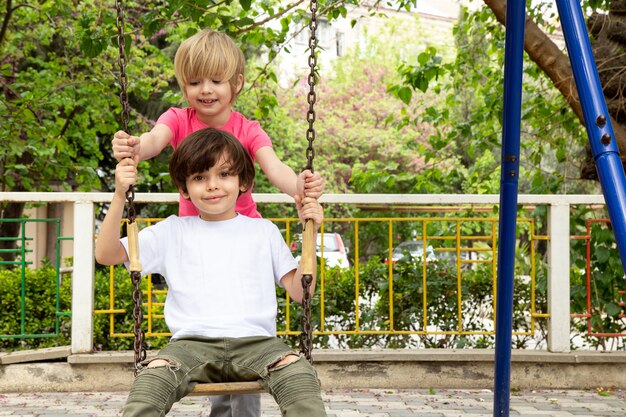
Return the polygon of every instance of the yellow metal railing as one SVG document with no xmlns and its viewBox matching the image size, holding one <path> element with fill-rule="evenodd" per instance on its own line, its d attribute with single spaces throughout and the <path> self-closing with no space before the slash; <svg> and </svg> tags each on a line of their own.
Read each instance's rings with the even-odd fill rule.
<svg viewBox="0 0 626 417">
<path fill-rule="evenodd" d="M 494 330 L 465 330 L 463 323 L 463 283 L 464 267 L 469 268 L 478 264 L 488 264 L 491 275 L 493 302 L 491 316 L 495 327 L 496 282 L 497 272 L 497 217 L 386 217 L 382 218 L 339 218 L 325 219 L 320 232 L 323 240 L 324 228 L 351 230 L 350 249 L 354 260 L 350 270 L 354 280 L 354 329 L 327 329 L 326 318 L 328 313 L 332 317 L 333 311 L 326 312 L 326 300 L 333 295 L 327 293 L 325 259 L 322 252 L 318 281 L 319 303 L 319 327 L 313 334 L 320 335 L 494 335 Z M 436 254 L 452 253 L 456 270 L 455 280 L 457 325 L 456 330 L 441 330 L 430 319 L 428 309 L 428 286 L 430 281 L 426 262 L 421 262 L 422 305 L 421 329 L 397 329 L 394 325 L 395 308 L 394 297 L 394 262 L 387 262 L 387 280 L 389 295 L 388 328 L 370 329 L 362 321 L 361 312 L 360 275 L 362 258 L 360 237 L 362 229 L 373 224 L 386 224 L 386 245 L 378 245 L 386 249 L 387 257 L 390 261 L 394 246 L 394 227 L 403 222 L 412 222 L 419 226 L 420 234 L 413 236 L 413 240 L 421 241 L 424 251 L 422 259 L 426 259 L 426 248 L 432 244 Z M 514 330 L 515 335 L 533 335 L 535 330 L 536 320 L 550 317 L 545 313 L 538 312 L 536 306 L 536 244 L 542 240 L 549 240 L 548 236 L 535 235 L 535 220 L 528 218 L 518 218 L 518 229 L 527 232 L 529 253 L 523 255 L 529 258 L 530 299 L 528 312 L 529 326 L 526 330 Z M 144 306 L 147 324 L 146 337 L 169 336 L 170 333 L 155 330 L 155 322 L 163 320 L 163 298 L 168 290 L 153 288 L 152 280 L 148 276 L 144 293 Z M 119 314 L 130 315 L 130 311 L 115 308 L 115 279 L 127 279 L 127 276 L 116 276 L 112 267 L 109 276 L 109 298 L 108 309 L 95 310 L 94 314 L 105 314 L 109 316 L 109 333 L 111 337 L 133 337 L 132 332 L 121 332 L 115 328 L 115 316 Z M 286 296 L 283 329 L 277 333 L 284 335 L 297 335 L 300 331 L 293 328 L 289 296 Z M 299 225 L 299 220 L 291 218 L 270 218 L 284 231 L 287 244 L 291 244 L 293 224 Z M 480 234 L 463 234 L 463 225 L 474 225 L 487 232 Z M 137 219 L 138 224 L 145 227 L 160 220 L 153 218 Z M 453 231 L 446 234 L 429 234 L 429 230 L 445 230 Z M 336 224 L 340 227 L 330 227 Z"/>
</svg>

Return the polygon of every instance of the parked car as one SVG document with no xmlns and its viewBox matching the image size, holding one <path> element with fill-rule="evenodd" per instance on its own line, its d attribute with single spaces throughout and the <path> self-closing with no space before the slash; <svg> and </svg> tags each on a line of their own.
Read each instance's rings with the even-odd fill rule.
<svg viewBox="0 0 626 417">
<path fill-rule="evenodd" d="M 437 259 L 443 264 L 447 264 L 456 268 L 457 262 L 457 255 L 456 251 L 452 250 L 441 250 L 443 251 L 438 251 L 437 255 Z M 466 262 L 469 258 L 468 252 L 462 251 L 460 255 L 461 262 L 460 263 L 462 270 L 467 270 L 471 268 L 471 264 Z"/>
<path fill-rule="evenodd" d="M 478 263 L 481 259 L 480 252 L 475 250 L 470 250 L 466 249 L 460 251 L 460 265 L 462 270 L 469 270 L 474 268 Z M 456 250 L 437 250 L 437 257 L 438 261 L 447 263 L 456 267 L 457 261 L 457 254 Z"/>
<path fill-rule="evenodd" d="M 397 245 L 392 252 L 391 262 L 394 264 L 400 261 L 410 262 L 410 258 L 422 259 L 424 255 L 424 247 L 422 241 L 406 241 Z M 426 263 L 437 259 L 433 247 L 429 245 L 426 248 Z M 389 262 L 387 258 L 384 261 L 385 265 Z"/>
<path fill-rule="evenodd" d="M 326 267 L 338 267 L 346 269 L 350 267 L 348 256 L 348 250 L 345 246 L 342 238 L 339 233 L 318 233 L 316 245 L 316 253 L 319 258 L 323 256 Z M 295 235 L 291 245 L 292 251 L 301 251 L 301 235 Z M 300 256 L 298 255 L 296 259 L 299 260 Z M 322 240 L 323 242 L 323 251 L 322 248 Z"/>
</svg>

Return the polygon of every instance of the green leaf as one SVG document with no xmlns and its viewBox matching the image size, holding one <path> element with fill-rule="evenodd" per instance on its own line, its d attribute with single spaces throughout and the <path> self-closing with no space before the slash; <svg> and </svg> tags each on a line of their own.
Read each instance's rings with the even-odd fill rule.
<svg viewBox="0 0 626 417">
<path fill-rule="evenodd" d="M 96 40 L 88 36 L 84 36 L 81 40 L 81 49 L 84 54 L 88 57 L 93 58 L 97 56 L 101 53 L 103 49 L 103 45 Z"/>
<path fill-rule="evenodd" d="M 397 96 L 402 100 L 402 102 L 408 105 L 411 101 L 412 96 L 412 92 L 410 88 L 406 87 L 400 87 L 397 92 Z"/>
<path fill-rule="evenodd" d="M 606 313 L 610 316 L 615 317 L 619 315 L 621 311 L 621 308 L 616 304 L 612 302 L 611 303 L 607 303 L 605 307 Z"/>
<path fill-rule="evenodd" d="M 599 263 L 605 263 L 609 258 L 611 254 L 611 253 L 606 247 L 602 246 L 596 246 L 594 253 L 596 258 Z"/>
<path fill-rule="evenodd" d="M 430 54 L 426 52 L 423 52 L 419 54 L 417 59 L 419 64 L 422 66 L 425 66 L 428 62 L 430 60 L 431 56 Z"/>
</svg>

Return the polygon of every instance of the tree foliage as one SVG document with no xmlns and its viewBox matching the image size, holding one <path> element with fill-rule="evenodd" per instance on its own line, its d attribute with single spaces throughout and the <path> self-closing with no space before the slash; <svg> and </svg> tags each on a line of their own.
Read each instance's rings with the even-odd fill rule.
<svg viewBox="0 0 626 417">
<path fill-rule="evenodd" d="M 0 33 L 0 79 L 2 83 L 1 113 L 3 121 L 0 137 L 4 145 L 0 151 L 0 191 L 111 190 L 115 162 L 112 158 L 110 141 L 114 132 L 121 128 L 118 76 L 120 70 L 115 8 L 113 2 L 98 0 L 71 1 L 67 0 L 25 0 L 18 3 L 8 0 L 0 18 L 2 22 Z M 182 104 L 182 97 L 175 84 L 172 58 L 180 41 L 206 26 L 228 33 L 238 42 L 250 60 L 260 64 L 250 68 L 244 96 L 251 96 L 249 117 L 266 117 L 277 104 L 271 89 L 277 79 L 270 64 L 293 34 L 293 26 L 303 28 L 307 14 L 302 1 L 287 3 L 276 1 L 141 1 L 125 1 L 126 65 L 131 116 L 129 131 L 135 134 L 148 130 L 157 116 L 170 106 Z M 137 191 L 171 191 L 165 165 L 168 156 L 165 152 L 160 158 L 140 166 L 143 177 Z M 348 1 L 320 2 L 319 14 L 329 20 L 344 16 Z M 3 218 L 20 218 L 24 204 L 1 203 L 0 214 Z M 2 236 L 15 236 L 17 232 L 8 223 L 0 223 Z"/>
<path fill-rule="evenodd" d="M 320 82 L 320 169 L 328 170 L 335 190 L 419 192 L 492 192 L 497 186 L 499 122 L 501 106 L 503 31 L 485 7 L 474 13 L 464 12 L 456 29 L 456 57 L 450 58 L 449 52 L 430 46 L 417 53 L 410 52 L 408 39 L 418 40 L 414 26 L 409 29 L 391 21 L 387 34 L 372 33 L 360 49 L 335 67 L 335 76 Z M 16 4 L 8 0 L 0 42 L 3 54 L 0 68 L 3 90 L 2 105 L 6 122 L 1 131 L 4 146 L 0 152 L 0 182 L 2 190 L 109 189 L 112 168 L 110 137 L 120 127 L 117 77 L 118 56 L 115 7 L 109 2 L 86 0 L 78 2 L 29 0 Z M 294 34 L 305 27 L 307 15 L 304 3 L 233 1 L 182 1 L 168 2 L 126 1 L 126 26 L 132 133 L 148 130 L 152 122 L 164 109 L 183 100 L 173 78 L 172 57 L 180 40 L 206 26 L 229 33 L 245 51 L 249 64 L 246 90 L 237 104 L 250 117 L 262 119 L 287 161 L 294 167 L 299 166 L 302 103 L 291 103 L 292 110 L 280 111 L 289 97 L 304 102 L 304 89 L 280 95 L 272 63 Z M 530 81 L 525 91 L 524 157 L 533 167 L 524 166 L 524 188 L 530 192 L 557 192 L 585 189 L 574 181 L 581 157 L 584 135 L 558 94 L 537 68 L 527 64 L 525 72 Z M 144 177 L 139 191 L 170 190 L 164 177 L 166 154 L 155 162 L 141 164 Z M 359 2 L 320 3 L 320 17 L 330 20 L 346 16 L 347 8 Z M 399 64 L 399 76 L 393 75 L 387 64 L 397 60 L 389 54 L 403 47 L 408 60 Z M 408 106 L 400 109 L 377 86 L 390 83 L 389 90 Z M 385 131 L 391 118 L 402 122 L 402 130 L 392 134 Z M 607 2 L 589 2 L 590 7 L 606 6 Z M 272 189 L 262 179 L 258 190 Z M 399 2 L 399 7 L 411 8 L 411 2 Z M 393 43 L 400 47 L 385 48 Z"/>
<path fill-rule="evenodd" d="M 117 125 L 112 111 L 115 101 L 112 72 L 113 59 L 93 59 L 95 54 L 107 45 L 89 41 L 89 20 L 98 10 L 93 2 L 83 2 L 77 5 L 68 1 L 26 2 L 14 6 L 11 14 L 7 13 L 4 18 L 8 28 L 2 40 L 2 105 L 5 122 L 0 132 L 2 142 L 6 144 L 0 151 L 0 188 L 5 191 L 49 190 L 55 185 L 62 188 L 87 190 L 100 187 L 96 169 L 101 158 L 98 136 L 111 134 Z M 98 20 L 112 20 L 112 14 L 99 13 Z"/>
<path fill-rule="evenodd" d="M 445 192 L 498 193 L 501 145 L 504 45 L 504 31 L 488 9 L 480 9 L 474 12 L 464 9 L 454 32 L 456 40 L 456 56 L 451 60 L 444 60 L 435 48 L 427 47 L 414 62 L 405 62 L 398 68 L 403 82 L 391 86 L 389 91 L 405 102 L 409 94 L 404 92 L 408 87 L 412 93 L 431 90 L 438 94 L 439 101 L 430 100 L 424 112 L 419 113 L 416 119 L 404 118 L 398 121 L 401 126 L 419 121 L 433 124 L 435 130 L 422 150 L 427 166 L 424 174 L 432 178 L 448 178 Z M 578 180 L 584 153 L 585 136 L 583 128 L 569 110 L 566 102 L 539 68 L 526 60 L 524 67 L 520 171 L 520 192 L 533 193 L 584 192 L 592 187 Z"/>
</svg>

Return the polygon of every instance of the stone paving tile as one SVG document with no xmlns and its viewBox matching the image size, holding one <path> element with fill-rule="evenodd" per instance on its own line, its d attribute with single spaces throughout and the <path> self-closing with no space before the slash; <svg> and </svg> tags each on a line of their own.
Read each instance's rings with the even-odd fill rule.
<svg viewBox="0 0 626 417">
<path fill-rule="evenodd" d="M 396 390 L 371 389 L 367 390 L 325 390 L 323 395 L 329 417 L 455 417 L 460 416 L 493 417 L 493 392 L 486 390 Z M 127 395 L 123 392 L 78 392 L 74 393 L 0 393 L 0 416 L 48 417 L 119 417 Z M 543 416 L 560 417 L 576 416 L 601 417 L 626 416 L 626 391 L 615 391 L 604 397 L 593 391 L 544 391 L 513 392 L 510 399 L 510 416 L 537 417 Z M 186 398 L 175 404 L 168 417 L 208 417 L 210 409 L 208 398 L 195 396 Z M 268 394 L 262 394 L 263 417 L 281 417 L 278 407 Z"/>
</svg>

